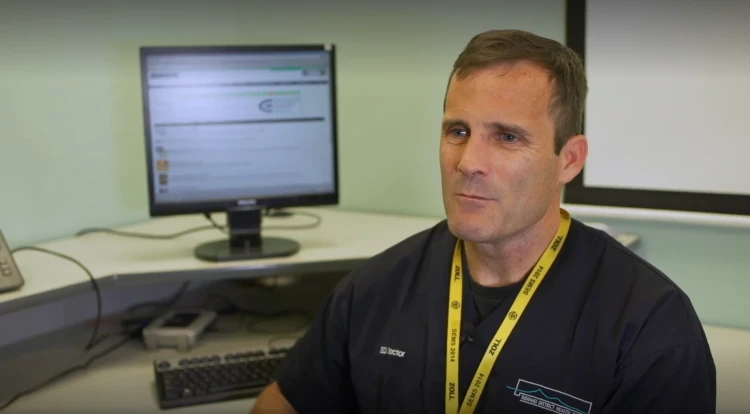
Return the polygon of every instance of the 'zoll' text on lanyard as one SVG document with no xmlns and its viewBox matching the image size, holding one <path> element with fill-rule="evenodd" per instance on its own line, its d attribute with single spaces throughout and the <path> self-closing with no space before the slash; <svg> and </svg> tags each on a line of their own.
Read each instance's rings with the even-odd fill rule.
<svg viewBox="0 0 750 414">
<path fill-rule="evenodd" d="M 461 240 L 457 241 L 454 252 L 451 273 L 448 313 L 445 404 L 447 414 L 469 414 L 473 413 L 496 360 L 536 290 L 541 283 L 555 259 L 566 239 L 570 225 L 571 219 L 567 211 L 560 209 L 561 221 L 556 235 L 528 277 L 523 288 L 518 294 L 509 311 L 488 347 L 470 384 L 459 411 L 458 389 L 459 379 L 459 339 L 461 323 L 461 317 L 463 277 Z"/>
</svg>

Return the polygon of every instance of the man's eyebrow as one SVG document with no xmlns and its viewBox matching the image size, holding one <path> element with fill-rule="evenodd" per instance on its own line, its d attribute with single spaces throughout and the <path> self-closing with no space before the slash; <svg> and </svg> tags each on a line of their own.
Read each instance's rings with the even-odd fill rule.
<svg viewBox="0 0 750 414">
<path fill-rule="evenodd" d="M 467 124 L 466 122 L 460 119 L 450 118 L 452 119 L 445 119 L 442 123 L 442 129 L 446 129 L 449 127 L 457 125 L 461 125 L 466 126 Z"/>
<path fill-rule="evenodd" d="M 500 122 L 489 122 L 484 124 L 486 127 L 505 132 L 511 133 L 522 136 L 527 136 L 532 135 L 528 131 L 519 125 Z"/>
</svg>

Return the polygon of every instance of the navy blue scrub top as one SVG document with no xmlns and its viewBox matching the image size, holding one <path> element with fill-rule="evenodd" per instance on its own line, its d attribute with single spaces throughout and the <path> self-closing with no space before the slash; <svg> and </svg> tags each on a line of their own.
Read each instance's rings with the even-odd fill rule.
<svg viewBox="0 0 750 414">
<path fill-rule="evenodd" d="M 495 363 L 475 413 L 537 413 L 552 412 L 578 414 L 603 413 L 715 413 L 716 394 L 715 367 L 703 329 L 688 297 L 672 280 L 605 233 L 586 226 L 574 219 L 566 242 Z M 419 233 L 386 250 L 343 279 L 328 298 L 308 331 L 297 343 L 277 374 L 281 391 L 298 413 L 445 413 L 445 378 L 449 275 L 456 240 L 444 220 L 432 228 Z M 522 283 L 506 287 L 509 296 L 483 319 L 479 318 L 468 279 L 464 277 L 459 397 L 462 401 L 484 352 L 508 311 Z"/>
</svg>

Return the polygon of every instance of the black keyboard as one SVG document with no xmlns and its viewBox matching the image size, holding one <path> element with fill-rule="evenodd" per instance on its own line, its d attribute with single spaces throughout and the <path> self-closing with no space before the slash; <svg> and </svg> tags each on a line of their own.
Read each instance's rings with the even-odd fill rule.
<svg viewBox="0 0 750 414">
<path fill-rule="evenodd" d="M 226 353 L 155 360 L 154 365 L 155 380 L 160 407 L 163 409 L 188 406 L 257 396 L 262 390 L 274 380 L 277 368 L 286 355 L 289 348 L 273 348 L 268 350 L 260 349 L 250 349 Z"/>
</svg>

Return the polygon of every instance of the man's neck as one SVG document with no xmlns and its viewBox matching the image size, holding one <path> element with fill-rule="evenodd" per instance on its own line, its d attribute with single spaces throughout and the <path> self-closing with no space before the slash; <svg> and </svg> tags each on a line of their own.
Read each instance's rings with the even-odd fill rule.
<svg viewBox="0 0 750 414">
<path fill-rule="evenodd" d="M 525 278 L 542 255 L 558 230 L 560 220 L 559 207 L 550 209 L 541 220 L 525 230 L 496 243 L 481 243 L 469 242 L 465 243 L 467 261 L 473 279 L 481 285 L 499 287 L 519 282 Z"/>
</svg>

